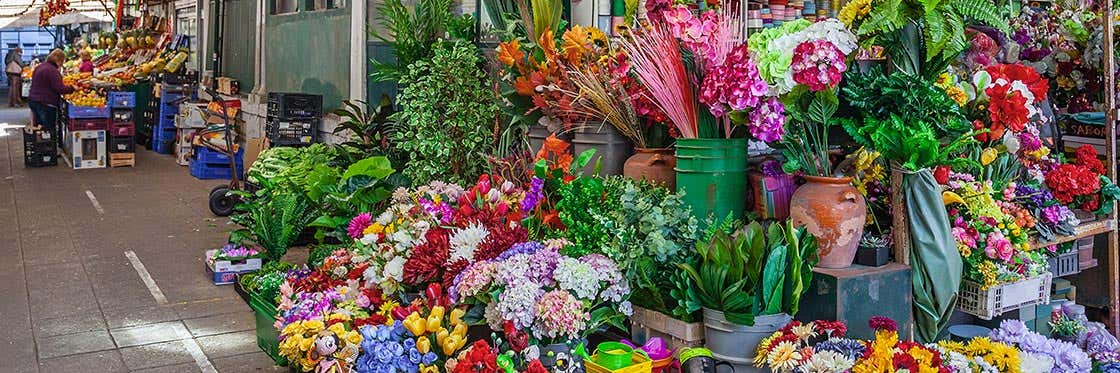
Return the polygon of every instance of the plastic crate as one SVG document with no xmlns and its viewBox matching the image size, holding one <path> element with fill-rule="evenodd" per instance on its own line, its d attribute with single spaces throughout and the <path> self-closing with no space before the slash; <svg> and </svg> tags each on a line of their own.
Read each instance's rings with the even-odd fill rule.
<svg viewBox="0 0 1120 373">
<path fill-rule="evenodd" d="M 266 121 L 266 133 L 270 143 L 275 146 L 290 146 L 309 145 L 317 142 L 319 129 L 321 123 L 321 119 L 283 119 L 270 116 Z"/>
<path fill-rule="evenodd" d="M 40 130 L 29 133 L 24 131 L 24 164 L 28 167 L 40 167 L 53 166 L 57 165 L 58 148 L 56 142 L 51 135 L 51 131 L 42 131 Z"/>
<path fill-rule="evenodd" d="M 57 135 L 56 137 L 53 130 L 35 130 L 30 132 L 26 131 L 23 131 L 23 138 L 25 149 L 30 144 L 38 144 L 43 143 L 52 144 L 56 144 Z"/>
<path fill-rule="evenodd" d="M 191 175 L 199 179 L 207 180 L 208 179 L 231 179 L 232 174 L 228 163 L 226 164 L 211 164 L 200 162 L 196 160 L 191 160 L 189 167 Z M 243 178 L 243 164 L 239 162 L 236 165 L 239 179 Z"/>
<path fill-rule="evenodd" d="M 299 118 L 321 118 L 323 114 L 323 99 L 321 95 L 294 93 L 283 93 L 273 92 L 268 94 L 267 111 L 268 116 L 272 116 L 286 119 Z"/>
<path fill-rule="evenodd" d="M 169 140 L 157 139 L 153 139 L 151 142 L 151 150 L 157 153 L 162 154 L 173 154 L 174 150 L 174 144 L 175 140 L 173 138 Z"/>
<path fill-rule="evenodd" d="M 106 130 L 108 121 L 106 119 L 98 118 L 68 118 L 66 127 L 68 131 L 100 130 Z"/>
<path fill-rule="evenodd" d="M 130 109 L 111 109 L 110 114 L 110 120 L 113 122 L 134 122 L 134 110 Z"/>
<path fill-rule="evenodd" d="M 1012 283 L 1002 284 L 985 289 L 979 284 L 968 280 L 962 281 L 957 303 L 957 308 L 961 311 L 978 317 L 984 320 L 989 320 L 1006 312 L 1033 305 L 1048 303 L 1050 299 L 1052 280 L 1052 273 L 1044 273 L 1044 274 Z"/>
<path fill-rule="evenodd" d="M 109 92 L 107 95 L 107 106 L 110 108 L 134 108 L 136 104 L 136 94 L 133 92 Z"/>
<path fill-rule="evenodd" d="M 67 104 L 67 108 L 66 113 L 68 118 L 74 119 L 85 118 L 109 118 L 109 111 L 108 107 L 89 107 Z"/>
<path fill-rule="evenodd" d="M 1071 250 L 1069 252 L 1047 259 L 1048 266 L 1053 277 L 1062 277 L 1080 273 L 1078 250 Z"/>
<path fill-rule="evenodd" d="M 195 147 L 193 161 L 196 161 L 209 164 L 219 164 L 228 166 L 229 158 L 227 155 L 215 150 L 204 147 Z M 243 160 L 244 148 L 240 148 L 234 155 L 234 158 L 237 164 L 241 164 Z"/>
<path fill-rule="evenodd" d="M 107 134 L 110 136 L 134 136 L 136 132 L 136 128 L 134 123 L 130 122 L 109 122 Z"/>
<path fill-rule="evenodd" d="M 108 143 L 108 149 L 110 153 L 130 153 L 135 152 L 136 146 L 136 141 L 135 136 L 110 136 Z"/>
<path fill-rule="evenodd" d="M 33 168 L 55 166 L 58 164 L 58 156 L 57 152 L 50 152 L 52 153 L 33 154 L 29 155 L 25 154 L 24 161 L 24 166 Z"/>
<path fill-rule="evenodd" d="M 583 360 L 585 369 L 587 373 L 648 373 L 652 371 L 652 361 L 642 353 L 635 351 L 631 356 L 631 365 L 615 370 L 610 370 L 595 363 L 597 353 L 589 358 Z"/>
<path fill-rule="evenodd" d="M 635 306 L 631 318 L 631 337 L 633 341 L 643 342 L 658 336 L 667 342 L 669 348 L 674 349 L 686 347 L 699 347 L 703 345 L 704 339 L 704 326 L 701 322 L 688 323 L 675 319 L 659 312 Z"/>
<path fill-rule="evenodd" d="M 277 307 L 257 293 L 250 293 L 249 299 L 249 303 L 254 312 L 256 325 L 256 336 L 258 347 L 273 359 L 274 363 L 280 366 L 288 366 L 288 360 L 279 353 L 279 332 L 274 325 L 278 314 Z"/>
</svg>

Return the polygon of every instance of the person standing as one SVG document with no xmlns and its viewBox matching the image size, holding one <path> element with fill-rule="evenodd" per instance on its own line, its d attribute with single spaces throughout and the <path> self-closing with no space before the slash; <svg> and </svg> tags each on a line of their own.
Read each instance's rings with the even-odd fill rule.
<svg viewBox="0 0 1120 373">
<path fill-rule="evenodd" d="M 22 49 L 18 46 L 9 50 L 4 59 L 5 70 L 8 80 L 9 86 L 8 103 L 10 107 L 19 107 L 23 105 L 22 100 L 22 70 L 25 65 L 22 59 Z"/>
<path fill-rule="evenodd" d="M 35 117 L 35 122 L 46 128 L 56 128 L 55 134 L 57 138 L 61 139 L 57 121 L 57 117 L 62 95 L 74 92 L 74 88 L 64 84 L 60 70 L 66 58 L 66 54 L 60 49 L 54 49 L 47 58 L 46 62 L 39 64 L 33 72 L 33 77 L 29 95 L 29 105 Z"/>
<path fill-rule="evenodd" d="M 84 73 L 94 73 L 94 65 L 92 61 L 91 53 L 87 49 L 82 49 L 77 53 L 80 59 L 79 66 L 79 72 Z"/>
</svg>

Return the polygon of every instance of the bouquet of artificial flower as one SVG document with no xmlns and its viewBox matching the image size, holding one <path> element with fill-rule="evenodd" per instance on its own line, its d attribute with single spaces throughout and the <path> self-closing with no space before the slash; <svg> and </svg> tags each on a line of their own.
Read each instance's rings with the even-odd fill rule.
<svg viewBox="0 0 1120 373">
<path fill-rule="evenodd" d="M 559 251 L 561 244 L 554 242 L 547 244 L 527 242 L 515 245 L 494 259 L 476 262 L 470 265 L 454 279 L 450 294 L 458 302 L 485 306 L 485 319 L 494 331 L 503 330 L 504 322 L 511 322 L 514 330 L 528 329 L 534 340 L 546 344 L 550 342 L 564 342 L 582 337 L 604 324 L 618 325 L 624 317 L 633 313 L 628 298 L 630 289 L 621 272 L 614 262 L 602 255 L 592 254 L 579 258 L 564 256 Z"/>
<path fill-rule="evenodd" d="M 1000 323 L 1000 327 L 990 332 L 989 336 L 991 341 L 1000 342 L 1018 347 L 1024 355 L 1030 355 L 1036 360 L 1052 362 L 1052 369 L 1048 372 L 1066 373 L 1091 371 L 1092 363 L 1089 356 L 1074 344 L 1048 338 L 1030 330 L 1021 320 L 1006 320 Z"/>
<path fill-rule="evenodd" d="M 1090 145 L 1083 145 L 1077 149 L 1075 158 L 1072 162 L 1059 165 L 1045 174 L 1046 185 L 1050 188 L 1054 196 L 1059 202 L 1101 215 L 1107 214 L 1112 211 L 1113 203 L 1120 194 L 1120 189 L 1106 175 L 1106 170 L 1103 163 L 1098 159 L 1096 150 Z"/>
<path fill-rule="evenodd" d="M 230 243 L 225 245 L 214 253 L 213 257 L 208 259 L 212 262 L 215 261 L 234 261 L 243 260 L 251 258 L 260 258 L 264 254 L 256 247 L 247 247 L 243 245 L 238 245 Z"/>
<path fill-rule="evenodd" d="M 953 236 L 957 242 L 957 248 L 964 260 L 965 268 L 965 278 L 980 284 L 983 289 L 1000 284 L 1014 282 L 1040 274 L 1047 271 L 1045 259 L 1041 252 L 1030 248 L 1028 231 L 1018 225 L 1013 217 L 1005 214 L 993 196 L 994 192 L 990 182 L 975 182 L 969 174 L 953 174 L 950 180 L 947 201 Z"/>
</svg>

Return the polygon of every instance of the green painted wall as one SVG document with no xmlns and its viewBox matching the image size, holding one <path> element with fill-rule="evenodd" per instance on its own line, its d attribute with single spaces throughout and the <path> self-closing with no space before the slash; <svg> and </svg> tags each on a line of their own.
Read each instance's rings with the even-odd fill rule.
<svg viewBox="0 0 1120 373">
<path fill-rule="evenodd" d="M 269 92 L 298 92 L 324 95 L 324 110 L 330 111 L 338 108 L 341 102 L 349 97 L 350 51 L 350 10 L 348 4 L 346 8 L 277 15 L 268 15 L 266 20 L 264 56 L 265 72 L 265 86 Z"/>
<path fill-rule="evenodd" d="M 257 11 L 257 0 L 224 0 L 225 14 L 222 64 L 223 76 L 231 77 L 239 81 L 241 92 L 251 92 L 255 77 L 254 53 L 257 27 L 254 21 Z M 210 9 L 214 9 L 212 3 Z"/>
</svg>

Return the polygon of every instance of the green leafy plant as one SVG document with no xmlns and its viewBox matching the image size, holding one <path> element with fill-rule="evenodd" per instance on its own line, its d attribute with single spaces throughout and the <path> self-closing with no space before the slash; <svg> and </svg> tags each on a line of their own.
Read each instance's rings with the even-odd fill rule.
<svg viewBox="0 0 1120 373">
<path fill-rule="evenodd" d="M 276 304 L 279 296 L 279 287 L 283 282 L 288 271 L 297 267 L 294 264 L 282 261 L 273 261 L 264 264 L 259 271 L 249 274 L 239 276 L 239 280 L 242 286 L 246 291 L 260 295 L 264 298 Z"/>
<path fill-rule="evenodd" d="M 1048 324 L 1051 330 L 1051 335 L 1060 338 L 1070 338 L 1075 337 L 1086 330 L 1086 327 L 1078 320 L 1069 318 L 1063 315 L 1057 317 L 1056 320 L 1049 321 Z"/>
<path fill-rule="evenodd" d="M 786 126 L 787 131 L 782 142 L 774 145 L 780 147 L 786 160 L 782 167 L 787 173 L 802 172 L 808 175 L 830 177 L 834 175 L 829 153 L 829 131 L 837 123 L 833 118 L 839 104 L 835 89 L 829 89 L 814 93 L 808 91 L 807 86 L 799 85 L 794 91 L 787 95 L 786 107 L 790 122 L 795 124 Z"/>
<path fill-rule="evenodd" d="M 309 226 L 319 228 L 316 235 L 321 239 L 328 234 L 341 239 L 345 238 L 345 226 L 353 216 L 362 211 L 375 211 L 377 206 L 390 197 L 394 186 L 389 181 L 389 176 L 395 173 L 387 157 L 376 156 L 364 159 L 353 164 L 340 173 L 338 169 L 325 166 L 316 167 L 308 177 L 312 182 L 309 187 L 307 196 L 311 199 L 323 203 L 321 213 Z"/>
<path fill-rule="evenodd" d="M 608 215 L 619 208 L 619 190 L 613 190 L 606 187 L 603 179 L 592 177 L 578 177 L 571 181 L 561 185 L 558 191 L 559 200 L 555 203 L 559 218 L 565 229 L 554 233 L 572 243 L 561 251 L 566 255 L 577 257 L 592 253 L 601 253 L 608 244 L 616 232 L 608 227 Z"/>
<path fill-rule="evenodd" d="M 231 241 L 247 238 L 265 249 L 269 260 L 278 260 L 284 256 L 287 250 L 315 216 L 313 203 L 305 195 L 294 193 L 272 193 L 258 196 L 254 200 L 239 207 L 245 213 L 232 216 L 232 221 L 246 228 L 231 233 Z"/>
<path fill-rule="evenodd" d="M 877 68 L 864 74 L 850 69 L 845 75 L 843 85 L 840 90 L 840 99 L 849 106 L 849 116 L 869 116 L 881 119 L 888 119 L 892 114 L 902 118 L 922 121 L 936 125 L 940 136 L 958 135 L 971 130 L 971 124 L 966 119 L 961 107 L 942 90 L 925 80 L 917 79 L 900 72 L 887 73 Z"/>
<path fill-rule="evenodd" d="M 398 129 L 393 138 L 396 147 L 411 159 L 403 173 L 415 184 L 424 184 L 434 180 L 463 184 L 475 181 L 478 175 L 486 171 L 487 161 L 485 155 L 493 149 L 492 129 L 498 109 L 494 95 L 489 86 L 489 79 L 479 67 L 482 63 L 477 46 L 460 41 L 437 44 L 432 59 L 418 61 L 410 65 L 409 72 L 399 81 L 404 87 L 398 98 L 402 108 L 390 118 L 398 122 Z"/>
<path fill-rule="evenodd" d="M 372 106 L 361 100 L 343 101 L 343 107 L 334 111 L 341 119 L 333 133 L 337 135 L 349 132 L 350 138 L 341 145 L 352 147 L 365 154 L 388 156 L 396 164 L 400 164 L 400 158 L 391 143 L 391 139 L 395 130 L 395 123 L 389 118 L 394 112 L 393 104 L 388 95 L 382 95 L 376 107 Z"/>
<path fill-rule="evenodd" d="M 378 22 L 386 31 L 385 33 L 370 32 L 372 35 L 392 48 L 396 63 L 389 63 L 371 60 L 372 70 L 370 77 L 373 82 L 397 81 L 406 74 L 411 64 L 427 59 L 432 56 L 433 48 L 446 33 L 448 23 L 453 17 L 451 13 L 452 0 L 417 0 L 413 6 L 405 5 L 403 0 L 387 0 L 377 8 Z"/>
<path fill-rule="evenodd" d="M 791 221 L 783 223 L 773 223 L 766 230 L 757 222 L 753 222 L 733 235 L 718 231 L 709 242 L 697 242 L 697 248 L 700 258 L 696 263 L 682 263 L 678 266 L 687 273 L 691 281 L 690 288 L 703 307 L 723 312 L 726 319 L 731 322 L 746 325 L 753 325 L 755 316 L 783 313 L 793 315 L 797 313 L 801 296 L 807 289 L 812 277 L 812 268 L 816 263 L 817 240 L 802 227 L 794 227 Z"/>
<path fill-rule="evenodd" d="M 880 119 L 869 116 L 864 118 L 863 122 L 845 121 L 844 127 L 857 143 L 880 152 L 885 159 L 899 162 L 905 169 L 916 170 L 943 165 L 958 167 L 974 167 L 979 166 L 975 161 L 966 157 L 956 157 L 957 152 L 962 151 L 964 146 L 974 142 L 971 132 L 944 143 L 938 136 L 933 125 L 921 120 L 907 119 L 891 114 L 888 119 Z"/>
</svg>

